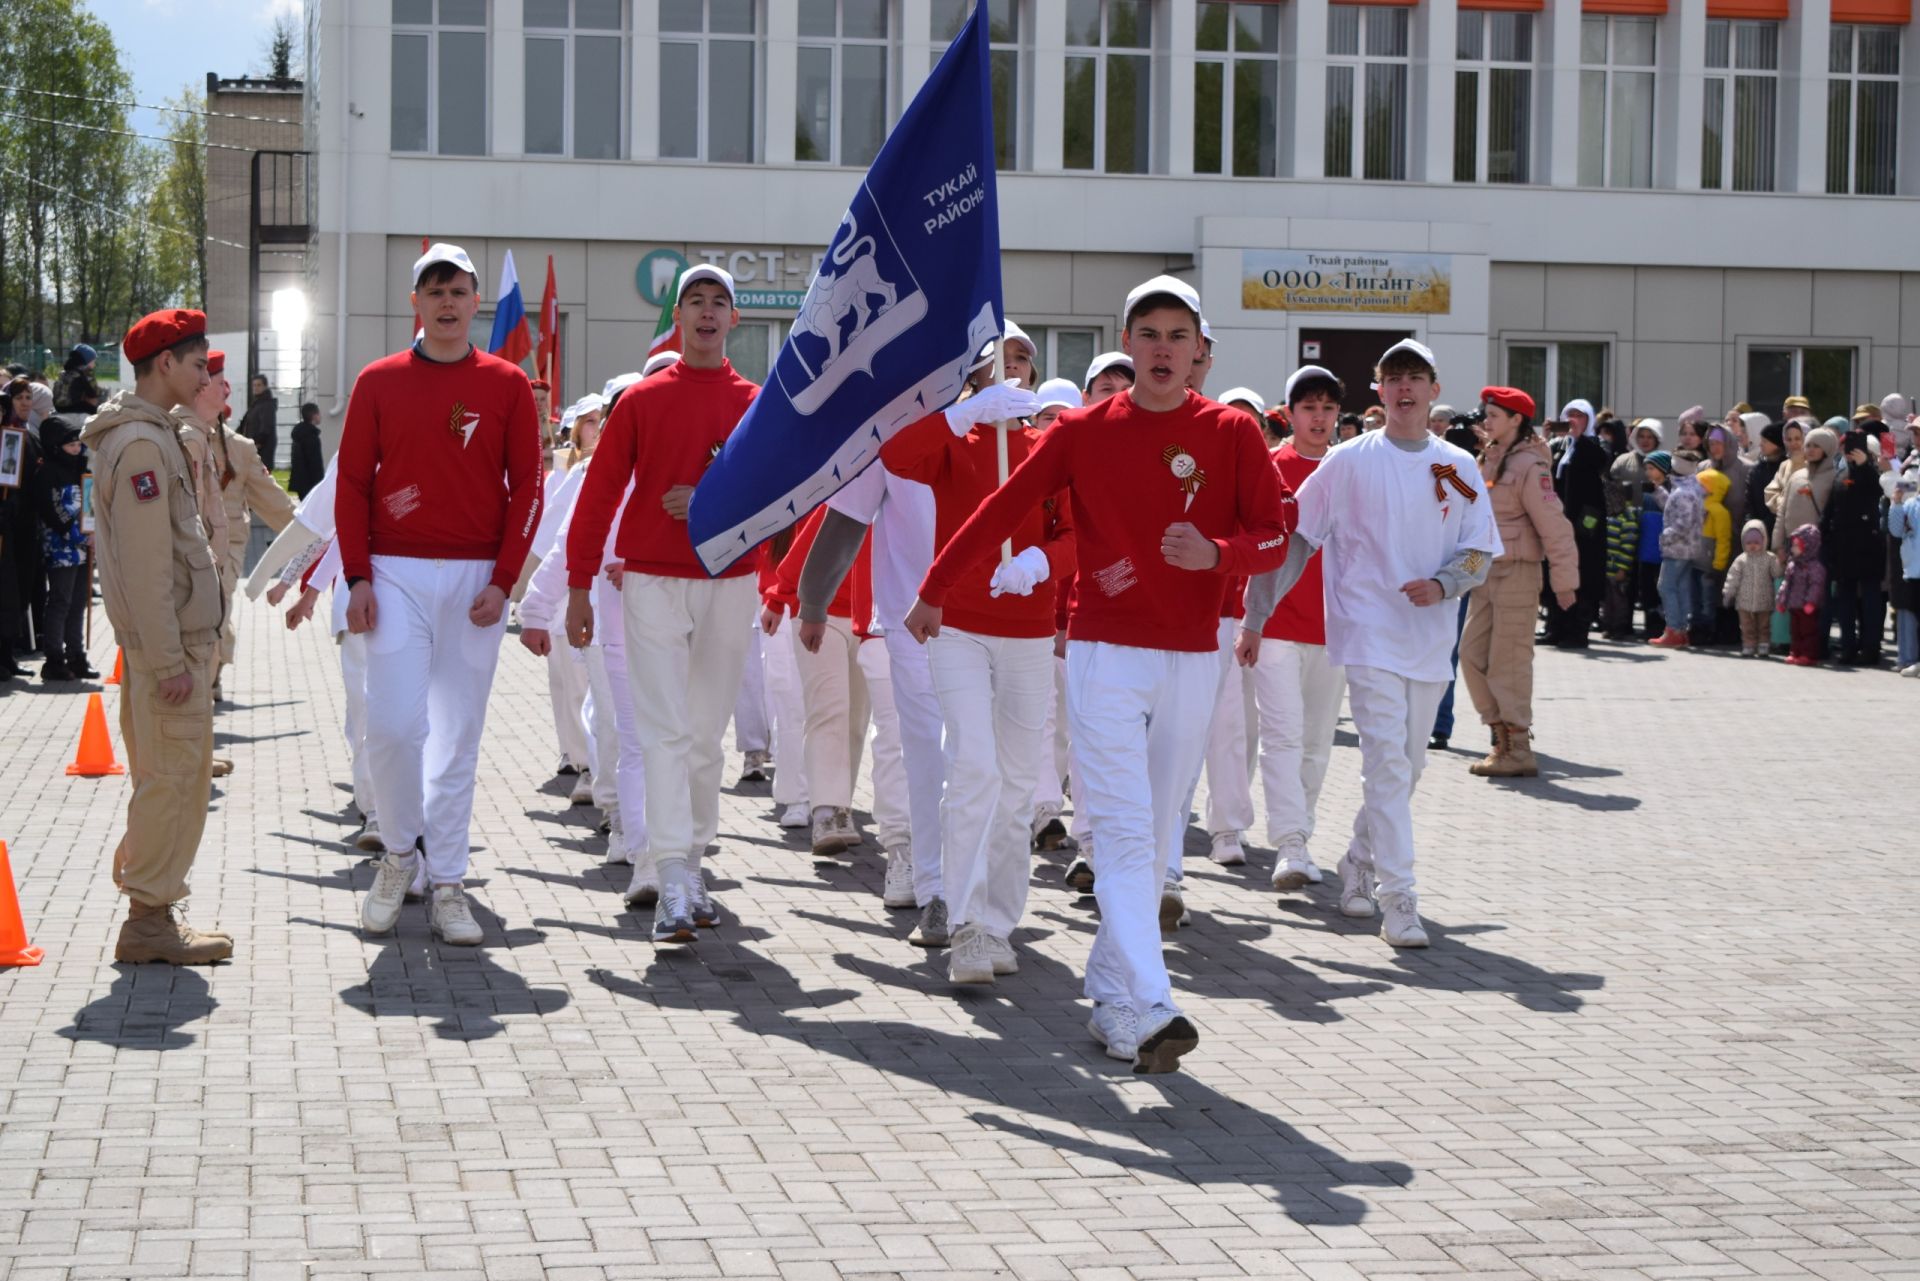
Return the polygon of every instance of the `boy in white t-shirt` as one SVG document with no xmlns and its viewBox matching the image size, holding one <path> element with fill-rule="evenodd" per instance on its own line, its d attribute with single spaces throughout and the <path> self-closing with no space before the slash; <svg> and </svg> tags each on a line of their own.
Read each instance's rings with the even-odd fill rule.
<svg viewBox="0 0 1920 1281">
<path fill-rule="evenodd" d="M 1432 351 L 1410 338 L 1388 348 L 1374 374 L 1387 415 L 1384 430 L 1364 434 L 1331 450 L 1298 492 L 1299 522 L 1276 580 L 1259 585 L 1262 599 L 1279 599 L 1299 580 L 1314 549 L 1323 551 L 1328 662 L 1346 668 L 1351 716 L 1362 748 L 1363 798 L 1348 851 L 1340 862 L 1342 912 L 1350 916 L 1372 916 L 1377 892 L 1386 942 L 1398 947 L 1425 947 L 1429 942 L 1417 911 L 1411 805 L 1436 709 L 1452 673 L 1453 610 L 1432 608 L 1484 582 L 1492 562 L 1503 550 L 1479 470 L 1472 456 L 1428 432 L 1428 411 L 1440 390 Z"/>
</svg>

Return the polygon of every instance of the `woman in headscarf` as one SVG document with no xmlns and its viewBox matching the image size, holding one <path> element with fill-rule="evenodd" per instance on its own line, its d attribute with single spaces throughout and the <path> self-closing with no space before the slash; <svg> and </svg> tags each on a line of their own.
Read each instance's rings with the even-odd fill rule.
<svg viewBox="0 0 1920 1281">
<path fill-rule="evenodd" d="M 1596 419 L 1591 403 L 1577 398 L 1565 404 L 1560 417 L 1569 424 L 1565 443 L 1555 467 L 1553 486 L 1573 527 L 1579 562 L 1579 588 L 1574 606 L 1563 609 L 1555 599 L 1546 600 L 1548 615 L 1546 640 L 1560 648 L 1586 648 L 1590 626 L 1605 595 L 1606 525 L 1606 477 L 1610 459 L 1593 430 Z"/>
</svg>

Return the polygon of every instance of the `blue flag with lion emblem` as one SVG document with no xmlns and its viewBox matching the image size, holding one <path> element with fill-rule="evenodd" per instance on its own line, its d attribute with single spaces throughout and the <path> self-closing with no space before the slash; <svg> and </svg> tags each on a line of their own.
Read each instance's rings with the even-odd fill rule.
<svg viewBox="0 0 1920 1281">
<path fill-rule="evenodd" d="M 799 520 L 876 460 L 879 449 L 897 430 L 952 402 L 979 350 L 1000 333 L 1003 314 L 987 35 L 979 5 L 887 138 L 831 239 L 791 330 L 759 395 L 699 483 L 691 502 L 688 527 L 697 556 L 710 574 L 718 574 L 764 540 Z"/>
</svg>

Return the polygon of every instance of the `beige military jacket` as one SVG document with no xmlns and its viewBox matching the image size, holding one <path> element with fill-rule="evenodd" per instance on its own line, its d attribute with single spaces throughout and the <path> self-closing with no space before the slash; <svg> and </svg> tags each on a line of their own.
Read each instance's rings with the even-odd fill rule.
<svg viewBox="0 0 1920 1281">
<path fill-rule="evenodd" d="M 223 485 L 226 479 L 225 459 L 215 444 L 219 429 L 201 418 L 188 407 L 176 406 L 172 414 L 183 424 L 181 437 L 193 469 L 195 496 L 217 567 L 221 567 L 228 554 L 229 537 L 228 516 L 223 497 Z"/>
<path fill-rule="evenodd" d="M 292 519 L 296 504 L 292 498 L 274 479 L 260 458 L 257 447 L 250 439 L 223 428 L 219 432 L 216 446 L 230 462 L 222 494 L 226 530 L 231 564 L 236 567 L 244 565 L 251 524 L 249 514 L 257 515 L 277 535 Z"/>
<path fill-rule="evenodd" d="M 190 671 L 188 647 L 212 649 L 225 619 L 226 599 L 195 498 L 193 469 L 176 418 L 128 390 L 111 397 L 88 422 L 81 436 L 93 455 L 96 554 L 106 612 L 129 666 L 163 680 Z"/>
</svg>

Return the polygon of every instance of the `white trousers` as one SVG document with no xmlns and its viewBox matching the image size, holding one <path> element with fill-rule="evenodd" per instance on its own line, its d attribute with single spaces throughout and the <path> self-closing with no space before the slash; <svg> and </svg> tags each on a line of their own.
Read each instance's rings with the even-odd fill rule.
<svg viewBox="0 0 1920 1281">
<path fill-rule="evenodd" d="M 1372 864 L 1381 895 L 1415 890 L 1411 799 L 1424 766 L 1427 741 L 1448 682 L 1417 682 L 1380 668 L 1359 665 L 1346 667 L 1350 713 L 1358 736 L 1361 755 L 1363 801 L 1354 821 L 1351 851 L 1359 862 Z"/>
<path fill-rule="evenodd" d="M 587 770 L 593 767 L 591 749 L 583 725 L 582 707 L 588 689 L 586 669 L 580 656 L 569 645 L 561 644 L 552 649 L 546 659 L 549 691 L 559 751 L 577 769 Z"/>
<path fill-rule="evenodd" d="M 734 735 L 737 749 L 743 753 L 770 750 L 770 719 L 761 642 L 763 636 L 756 617 L 749 627 L 741 688 L 734 707 Z"/>
<path fill-rule="evenodd" d="M 1042 733 L 1042 747 L 1032 798 L 1035 808 L 1045 805 L 1062 809 L 1066 799 L 1063 786 L 1069 770 L 1067 720 L 1065 709 L 1065 664 L 1063 659 L 1053 658 L 1051 662 L 1051 681 Z"/>
<path fill-rule="evenodd" d="M 905 776 L 914 887 L 917 906 L 924 907 L 936 897 L 945 897 L 940 812 L 945 768 L 942 741 L 942 719 L 926 647 L 913 639 L 902 626 L 888 627 L 883 638 L 887 653 L 893 703 L 899 727 L 902 766 Z"/>
<path fill-rule="evenodd" d="M 1232 651 L 1241 619 L 1221 618 L 1219 630 L 1220 685 L 1211 721 L 1205 763 L 1208 792 L 1206 827 L 1209 833 L 1244 832 L 1253 827 L 1254 815 L 1251 782 L 1256 763 L 1257 723 L 1251 670 L 1240 667 Z"/>
<path fill-rule="evenodd" d="M 1098 642 L 1068 642 L 1068 706 L 1076 765 L 1075 804 L 1085 809 L 1090 821 L 1100 923 L 1086 971 L 1085 995 L 1099 1002 L 1130 1002 L 1142 1013 L 1155 1004 L 1172 1005 L 1158 924 L 1158 904 L 1171 850 L 1178 848 L 1186 820 L 1186 806 L 1203 759 L 1219 674 L 1217 655 L 1136 648 Z"/>
<path fill-rule="evenodd" d="M 943 720 L 946 772 L 941 810 L 944 875 L 950 921 L 954 926 L 975 923 L 996 937 L 1007 938 L 1024 914 L 1030 877 L 1030 830 L 1033 773 L 1041 763 L 1046 708 L 1052 696 L 1052 639 L 989 637 L 948 627 L 928 642 L 928 654 Z"/>
<path fill-rule="evenodd" d="M 777 808 L 806 803 L 808 795 L 804 751 L 805 708 L 793 635 L 798 620 L 790 616 L 782 619 L 781 630 L 763 644 L 761 653 L 769 708 L 772 716 L 772 750 L 774 754 L 775 773 L 771 796 Z"/>
<path fill-rule="evenodd" d="M 693 864 L 718 834 L 718 800 L 724 762 L 724 736 L 742 678 L 746 648 L 746 627 L 758 597 L 752 576 L 708 580 L 627 573 L 621 591 L 627 667 L 646 783 L 644 808 L 649 852 L 657 859 L 689 859 Z"/>
<path fill-rule="evenodd" d="M 849 808 L 863 752 L 870 711 L 864 675 L 857 660 L 858 641 L 847 618 L 828 617 L 818 651 L 809 653 L 800 643 L 798 623 L 789 623 L 805 705 L 805 753 L 809 805 L 817 807 Z"/>
<path fill-rule="evenodd" d="M 344 735 L 349 749 L 352 771 L 354 803 L 364 817 L 377 816 L 373 794 L 371 761 L 365 747 L 367 707 L 366 684 L 367 660 L 366 636 L 343 631 L 336 636 L 345 700 Z"/>
<path fill-rule="evenodd" d="M 389 852 L 408 853 L 424 837 L 428 880 L 435 884 L 458 884 L 468 872 L 474 782 L 487 705 L 505 626 L 505 617 L 489 628 L 476 628 L 468 619 L 469 608 L 492 576 L 491 562 L 372 557 L 376 626 L 366 637 L 366 746 L 382 837 Z"/>
<path fill-rule="evenodd" d="M 890 657 L 882 640 L 876 638 L 858 642 L 856 658 L 865 680 L 873 729 L 872 748 L 872 811 L 877 839 L 883 849 L 892 850 L 911 845 L 907 778 L 902 754 L 899 722 L 893 698 Z"/>
<path fill-rule="evenodd" d="M 589 704 L 593 710 L 595 790 L 597 803 L 604 779 L 621 816 L 619 851 L 639 857 L 647 851 L 647 828 L 645 814 L 645 763 L 632 701 L 624 645 L 592 645 L 584 651 L 589 677 Z"/>
<path fill-rule="evenodd" d="M 1259 659 L 1253 671 L 1259 730 L 1259 764 L 1267 815 L 1267 840 L 1276 846 L 1295 838 L 1305 843 L 1314 834 L 1317 803 L 1328 768 L 1341 699 L 1346 683 L 1345 669 L 1328 663 L 1326 646 L 1270 639 L 1262 640 Z"/>
</svg>

